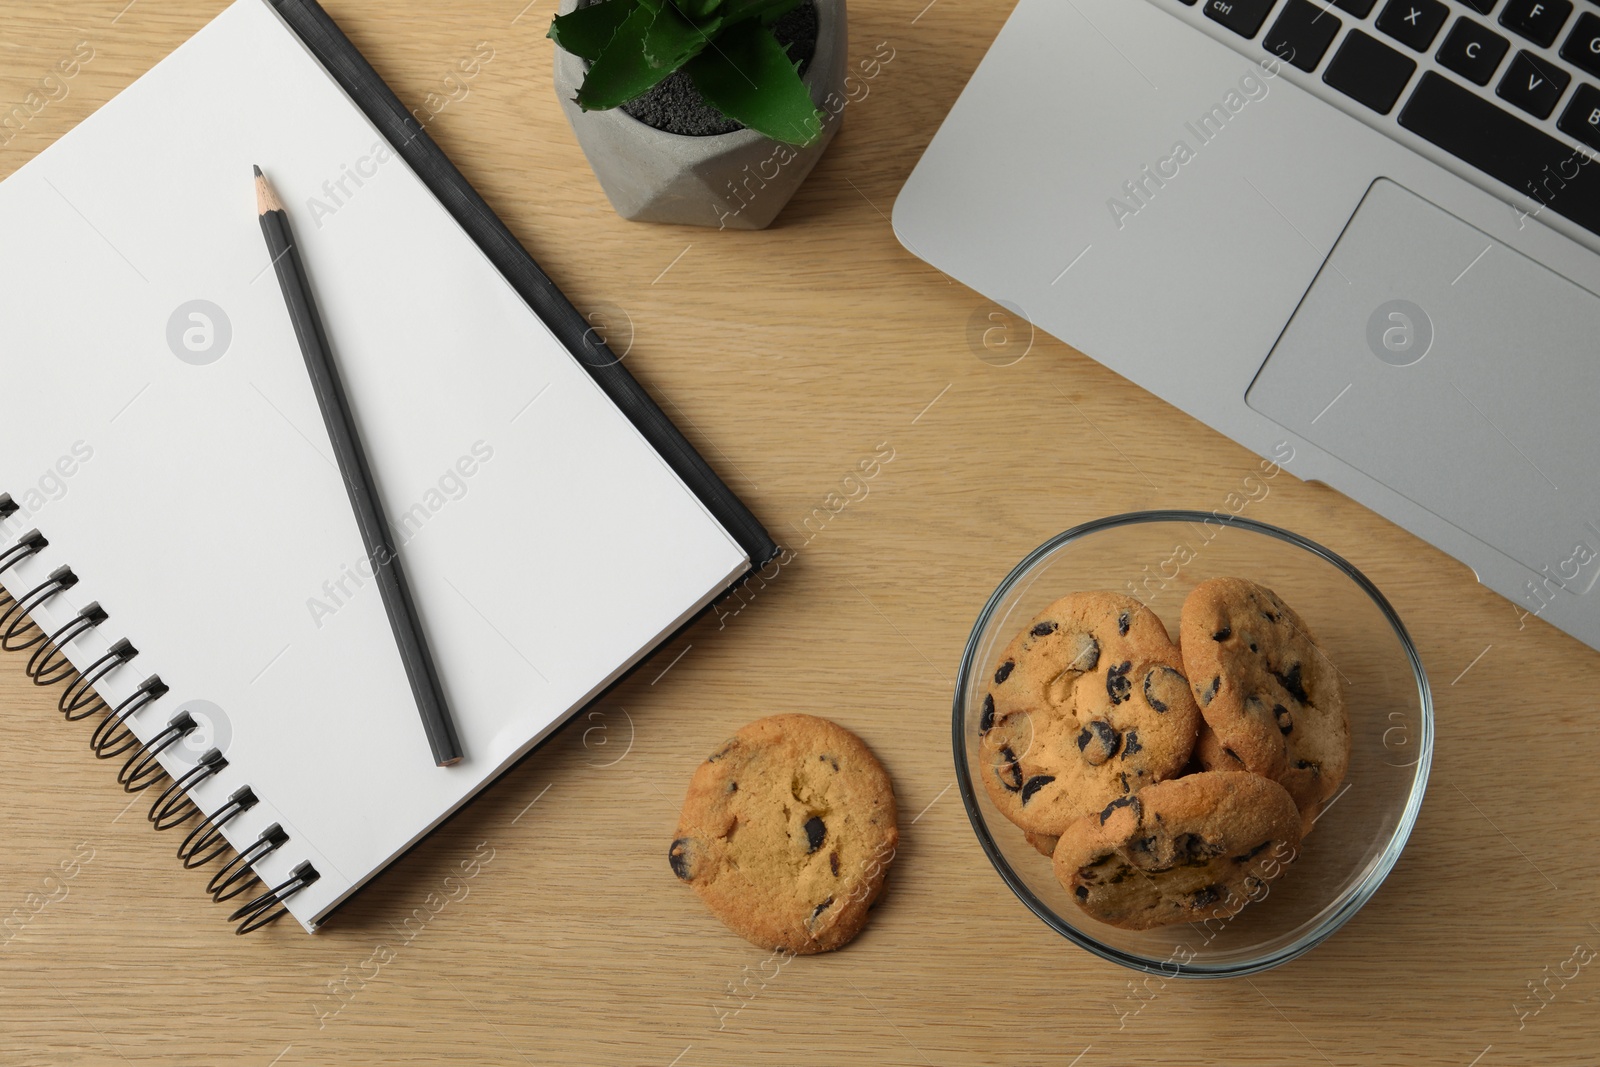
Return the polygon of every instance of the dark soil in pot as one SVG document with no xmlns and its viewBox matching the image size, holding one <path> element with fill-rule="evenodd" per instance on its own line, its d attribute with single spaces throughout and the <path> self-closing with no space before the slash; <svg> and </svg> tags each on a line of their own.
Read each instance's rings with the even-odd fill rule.
<svg viewBox="0 0 1600 1067">
<path fill-rule="evenodd" d="M 620 110 L 644 124 L 666 132 L 690 136 L 712 136 L 733 132 L 745 128 L 706 104 L 687 73 L 680 70 L 662 81 L 641 97 L 621 106 Z M 799 73 L 803 77 L 815 52 L 820 28 L 818 14 L 814 0 L 807 1 L 781 17 L 772 27 L 775 38 L 788 49 L 791 59 L 799 61 Z M 600 0 L 586 0 L 579 6 L 587 6 Z"/>
</svg>

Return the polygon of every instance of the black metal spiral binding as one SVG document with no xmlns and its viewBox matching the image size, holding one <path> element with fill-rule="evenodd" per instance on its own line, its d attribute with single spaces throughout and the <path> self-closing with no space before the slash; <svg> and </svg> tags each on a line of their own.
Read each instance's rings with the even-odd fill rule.
<svg viewBox="0 0 1600 1067">
<path fill-rule="evenodd" d="M 166 694 L 170 688 L 156 675 L 152 675 L 139 685 L 132 694 L 113 709 L 109 715 L 95 726 L 89 744 L 97 758 L 110 759 L 122 755 L 141 743 L 133 731 L 125 725 L 129 718 L 143 708 Z"/>
<path fill-rule="evenodd" d="M 48 636 L 33 652 L 25 669 L 36 685 L 43 686 L 54 684 L 75 673 L 75 669 L 61 649 L 65 645 L 106 620 L 109 614 L 95 601 L 81 609 L 77 615 Z"/>
<path fill-rule="evenodd" d="M 47 635 L 31 617 L 33 611 L 53 596 L 79 583 L 71 567 L 63 565 L 19 598 L 0 585 L 0 647 L 8 651 L 33 650 L 25 670 L 37 686 L 66 683 L 57 704 L 67 721 L 78 721 L 103 712 L 107 716 L 95 726 L 90 744 L 97 757 L 107 759 L 129 754 L 117 777 L 128 792 L 147 790 L 166 774 L 159 755 L 197 727 L 192 715 L 181 711 L 147 744 L 142 744 L 128 725 L 129 718 L 170 691 L 157 675 L 150 676 L 114 709 L 94 688 L 111 672 L 140 655 L 129 639 L 120 639 L 81 672 L 74 667 L 63 648 L 108 619 L 108 613 L 95 602 Z M 259 802 L 252 788 L 243 785 L 226 802 L 192 828 L 177 851 L 186 870 L 210 863 L 232 848 L 222 828 Z M 229 765 L 221 750 L 212 747 L 195 766 L 170 782 L 153 803 L 147 817 L 157 830 L 173 829 L 201 813 L 188 792 Z M 213 875 L 206 888 L 217 903 L 235 898 L 261 881 L 252 865 L 287 842 L 289 835 L 275 822 Z M 301 862 L 286 881 L 257 895 L 229 917 L 242 935 L 270 925 L 288 912 L 283 902 L 321 877 L 311 862 Z M 0 574 L 48 546 L 49 540 L 37 530 L 30 530 L 0 553 Z M 0 493 L 0 522 L 20 511 L 9 494 Z"/>
<path fill-rule="evenodd" d="M 16 544 L 0 554 L 0 574 L 27 557 L 35 554 L 48 545 L 48 540 L 35 528 L 22 535 Z M 10 604 L 15 601 L 5 589 L 0 589 L 0 604 Z"/>
<path fill-rule="evenodd" d="M 292 871 L 291 877 L 279 885 L 269 889 L 253 899 L 229 916 L 229 922 L 242 921 L 235 932 L 240 935 L 247 934 L 273 923 L 287 913 L 287 908 L 282 903 L 295 893 L 317 881 L 321 875 L 309 861 L 298 864 Z"/>
<path fill-rule="evenodd" d="M 47 579 L 11 603 L 0 616 L 0 647 L 8 651 L 23 651 L 44 640 L 46 636 L 29 615 L 33 610 L 54 595 L 77 584 L 78 579 L 69 566 L 63 566 L 52 572 Z"/>
<path fill-rule="evenodd" d="M 221 829 L 235 817 L 255 806 L 257 798 L 250 786 L 243 786 L 234 792 L 224 804 L 191 830 L 177 850 L 177 854 L 186 869 L 192 869 L 208 863 L 230 847 Z"/>
<path fill-rule="evenodd" d="M 253 864 L 272 852 L 288 840 L 288 835 L 278 823 L 273 823 L 259 834 L 257 841 L 248 846 L 214 874 L 207 884 L 207 891 L 211 893 L 213 901 L 220 903 L 241 894 L 260 879 L 253 869 Z"/>
<path fill-rule="evenodd" d="M 143 747 L 143 751 L 131 754 L 118 774 L 118 782 L 130 793 L 138 792 L 152 785 L 166 772 L 158 758 L 161 752 L 198 727 L 192 715 L 185 711 L 174 716 L 160 733 Z"/>
<path fill-rule="evenodd" d="M 140 653 L 125 637 L 115 642 L 107 652 L 96 660 L 66 687 L 58 701 L 58 708 L 68 721 L 77 721 L 104 710 L 109 710 L 109 706 L 93 688 L 106 674 L 136 657 Z"/>
<path fill-rule="evenodd" d="M 212 747 L 201 756 L 196 766 L 173 780 L 152 805 L 147 817 L 157 831 L 163 831 L 176 827 L 196 815 L 199 809 L 188 795 L 187 791 L 226 767 L 228 762 L 219 749 Z"/>
</svg>

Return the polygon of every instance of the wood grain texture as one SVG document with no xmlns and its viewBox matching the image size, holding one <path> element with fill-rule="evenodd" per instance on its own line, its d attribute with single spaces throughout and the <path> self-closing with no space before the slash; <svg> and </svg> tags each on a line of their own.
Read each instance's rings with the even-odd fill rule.
<svg viewBox="0 0 1600 1067">
<path fill-rule="evenodd" d="M 45 693 L 25 682 L 19 656 L 0 657 L 0 914 L 32 916 L 0 931 L 0 1063 L 444 1063 L 604 1065 L 891 1064 L 1534 1064 L 1595 1062 L 1600 966 L 1585 969 L 1521 1024 L 1516 1008 L 1581 945 L 1600 947 L 1596 698 L 1600 658 L 1475 584 L 1469 570 L 1332 491 L 1282 477 L 1248 514 L 1295 529 L 1344 553 L 1384 589 L 1412 630 L 1436 686 L 1438 735 L 1433 780 L 1411 843 L 1390 880 L 1343 931 L 1299 961 L 1248 980 L 1148 987 L 1053 935 L 1005 890 L 977 846 L 952 783 L 948 712 L 955 666 L 977 608 L 1017 558 L 1052 534 L 1088 518 L 1155 506 L 1218 507 L 1256 458 L 1065 346 L 1013 324 L 1018 363 L 980 358 L 971 336 L 997 308 L 904 252 L 886 218 L 899 187 L 1010 9 L 1006 0 L 862 0 L 852 5 L 852 57 L 887 43 L 894 55 L 847 110 L 840 137 L 772 230 L 752 234 L 631 225 L 612 215 L 552 95 L 548 0 L 465 0 L 455 4 L 330 0 L 327 6 L 403 99 L 420 109 L 482 41 L 495 58 L 427 127 L 579 307 L 602 317 L 632 370 L 797 558 L 735 615 L 703 622 L 379 879 L 315 938 L 288 923 L 239 939 L 172 856 L 176 841 L 152 832 Z M 723 929 L 670 874 L 664 855 L 689 775 L 720 739 L 750 719 L 785 710 L 827 715 L 862 734 L 894 775 L 905 836 L 887 898 L 860 940 L 841 953 L 777 964 Z M 11 173 L 202 26 L 222 0 L 49 0 L 0 5 L 0 104 L 18 103 L 82 40 L 94 59 L 0 149 L 0 175 Z M 826 522 L 805 522 L 881 444 L 895 452 L 866 495 Z"/>
</svg>

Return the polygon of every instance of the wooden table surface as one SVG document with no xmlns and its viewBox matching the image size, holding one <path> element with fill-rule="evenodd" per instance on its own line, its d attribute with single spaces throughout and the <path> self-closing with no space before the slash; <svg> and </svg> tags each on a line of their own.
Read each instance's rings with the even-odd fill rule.
<svg viewBox="0 0 1600 1067">
<path fill-rule="evenodd" d="M 1384 589 L 1414 634 L 1437 695 L 1437 745 L 1428 795 L 1407 851 L 1376 897 L 1337 935 L 1298 961 L 1247 980 L 1150 984 L 1061 940 L 1008 893 L 977 846 L 953 782 L 948 713 L 956 665 L 977 608 L 1015 561 L 1050 535 L 1093 517 L 1156 506 L 1219 508 L 1257 458 L 1063 345 L 1016 322 L 981 342 L 996 307 L 906 253 L 886 217 L 902 183 L 1009 11 L 1008 0 L 854 0 L 851 57 L 888 45 L 893 55 L 848 108 L 839 138 L 773 229 L 753 234 L 630 224 L 613 216 L 552 95 L 550 0 L 330 1 L 328 8 L 406 103 L 436 111 L 427 128 L 579 307 L 608 321 L 612 346 L 796 559 L 734 616 L 705 620 L 378 880 L 314 938 L 289 921 L 241 939 L 114 783 L 14 656 L 1 657 L 0 915 L 0 1063 L 741 1065 L 750 1064 L 1478 1064 L 1595 1064 L 1600 1036 L 1600 966 L 1577 967 L 1600 947 L 1596 702 L 1600 657 L 1476 584 L 1468 569 L 1331 490 L 1279 477 L 1247 514 L 1300 531 L 1344 554 Z M 904 835 L 890 890 L 862 938 L 842 952 L 783 963 L 727 933 L 670 874 L 664 856 L 689 774 L 723 737 L 748 720 L 786 710 L 828 715 L 863 735 L 893 773 Z M 25 100 L 57 62 L 87 41 L 93 58 L 0 149 L 0 176 L 10 174 L 197 30 L 224 0 L 7 0 L 0 8 L 0 112 Z M 483 42 L 494 56 L 452 100 L 445 78 Z M 885 449 L 894 455 L 864 487 L 845 479 Z M 476 855 L 475 877 L 445 883 Z"/>
</svg>

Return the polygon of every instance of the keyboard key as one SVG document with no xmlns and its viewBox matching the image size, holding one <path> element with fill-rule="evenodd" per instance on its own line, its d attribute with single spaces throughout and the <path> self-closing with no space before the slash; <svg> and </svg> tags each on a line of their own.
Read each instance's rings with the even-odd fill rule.
<svg viewBox="0 0 1600 1067">
<path fill-rule="evenodd" d="M 1545 207 L 1600 236 L 1600 166 L 1584 162 L 1582 152 L 1567 145 L 1437 73 L 1426 73 L 1398 116 L 1399 124 L 1515 190 L 1520 208 L 1542 211 Z"/>
<path fill-rule="evenodd" d="M 1600 151 L 1600 89 L 1588 84 L 1580 85 L 1558 123 L 1558 129 Z"/>
<path fill-rule="evenodd" d="M 1572 33 L 1563 45 L 1560 54 L 1563 58 L 1593 75 L 1600 76 L 1600 16 L 1586 11 L 1580 17 Z"/>
<path fill-rule="evenodd" d="M 1416 62 L 1365 33 L 1352 29 L 1328 66 L 1323 79 L 1329 85 L 1381 114 L 1389 114 L 1418 66 Z"/>
<path fill-rule="evenodd" d="M 1572 0 L 1510 0 L 1500 17 L 1500 24 L 1527 38 L 1542 47 L 1549 47 L 1555 40 L 1573 10 Z"/>
<path fill-rule="evenodd" d="M 1459 0 L 1482 15 L 1488 15 L 1493 9 L 1497 0 Z"/>
<path fill-rule="evenodd" d="M 1449 9 L 1439 0 L 1388 0 L 1376 22 L 1376 27 L 1382 32 L 1417 51 L 1427 51 L 1449 15 Z"/>
<path fill-rule="evenodd" d="M 1359 18 L 1364 18 L 1369 15 L 1375 5 L 1376 0 L 1333 0 L 1336 6 Z"/>
<path fill-rule="evenodd" d="M 1471 19 L 1462 18 L 1457 20 L 1441 46 L 1437 58 L 1442 65 L 1481 86 L 1487 85 L 1509 49 L 1509 41 Z"/>
<path fill-rule="evenodd" d="M 1315 71 L 1342 25 L 1339 19 L 1311 0 L 1290 0 L 1263 41 L 1263 45 L 1269 52 L 1307 72 Z"/>
<path fill-rule="evenodd" d="M 1205 0 L 1204 11 L 1207 16 L 1246 38 L 1253 38 L 1260 29 L 1276 0 Z"/>
<path fill-rule="evenodd" d="M 1520 49 L 1496 89 L 1496 94 L 1541 119 L 1548 118 L 1571 81 L 1571 75 L 1542 58 Z"/>
</svg>

